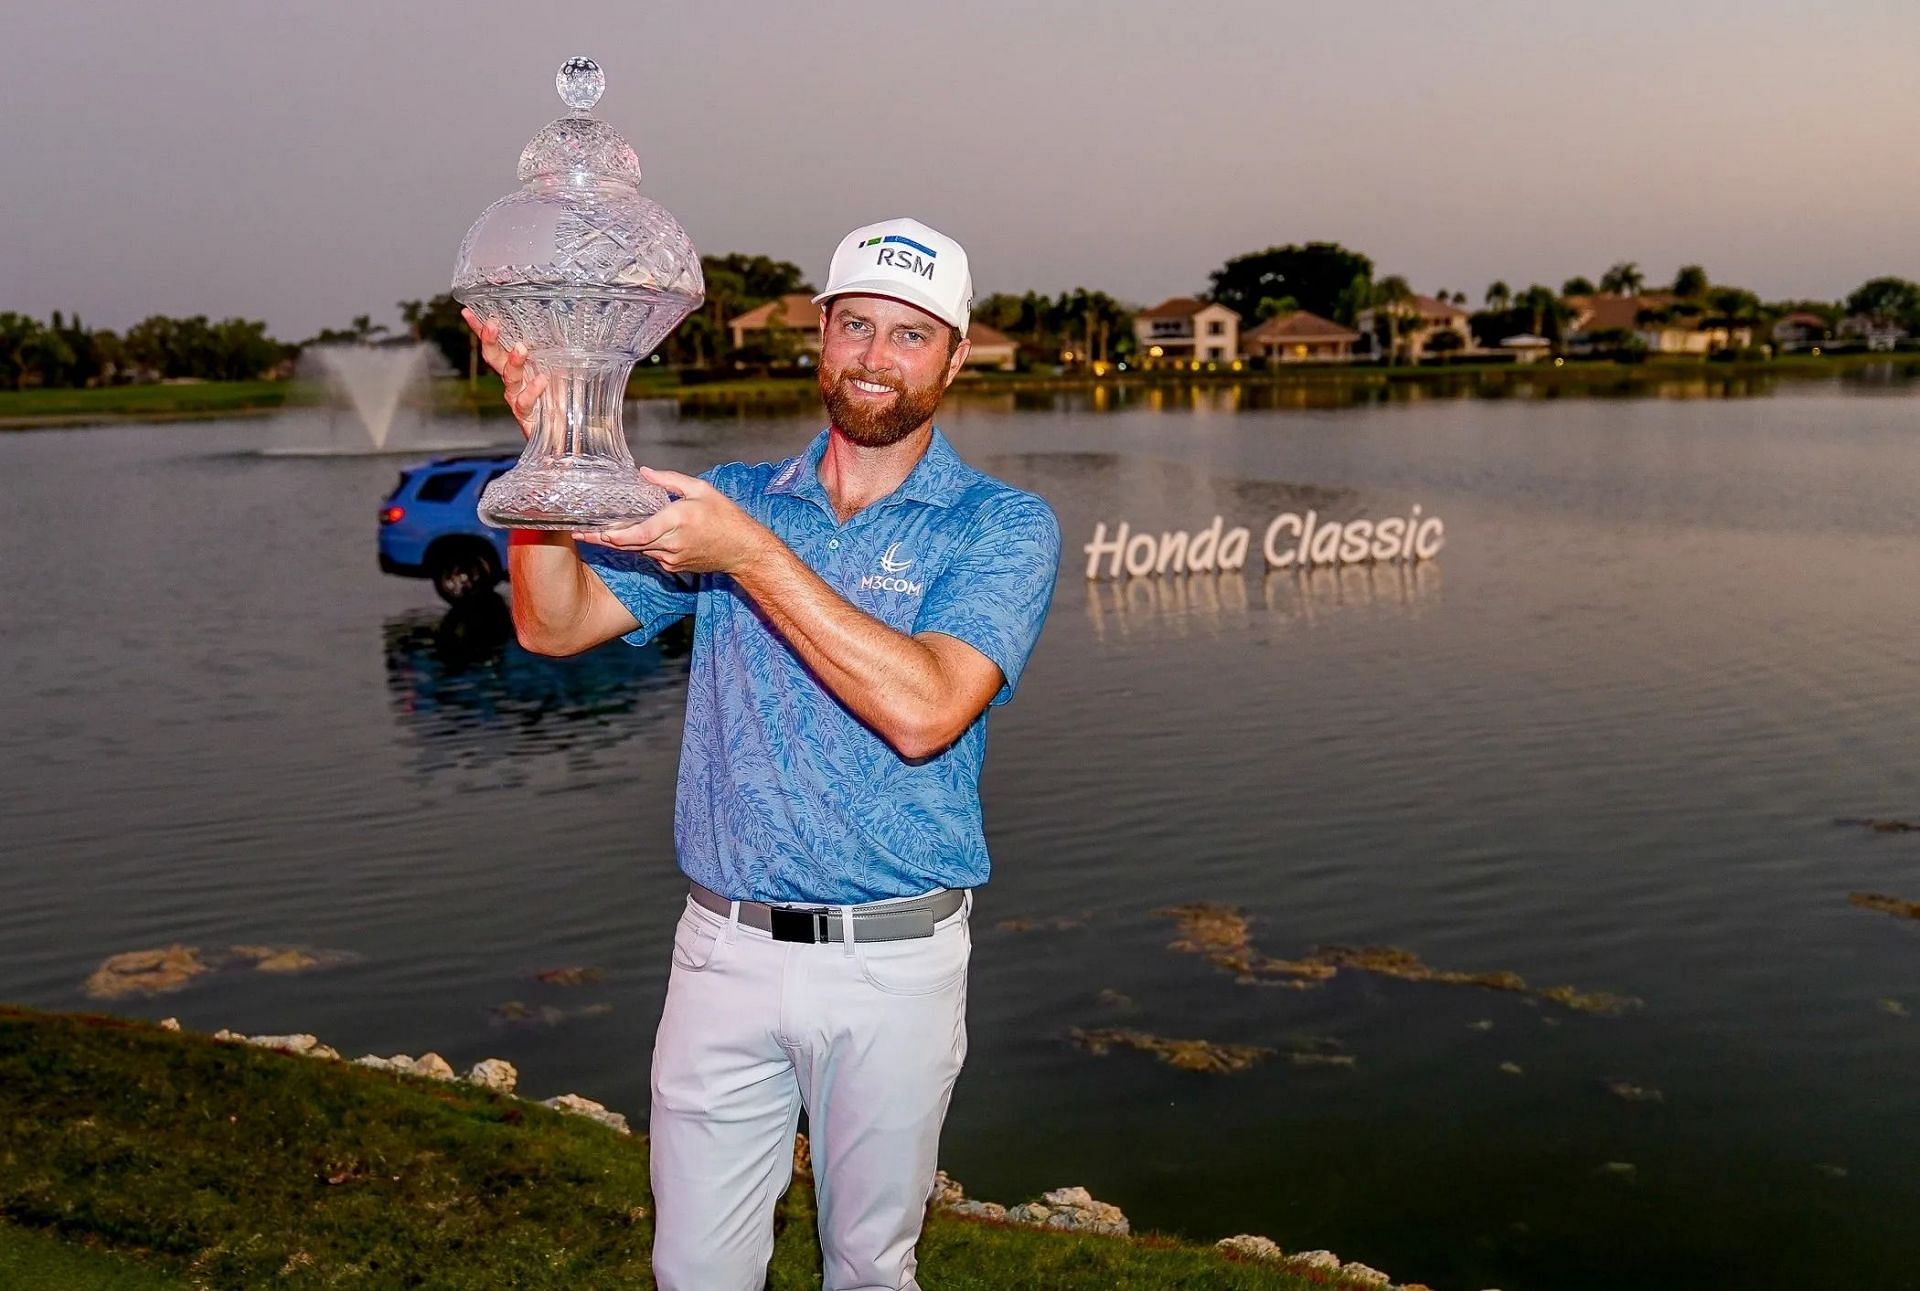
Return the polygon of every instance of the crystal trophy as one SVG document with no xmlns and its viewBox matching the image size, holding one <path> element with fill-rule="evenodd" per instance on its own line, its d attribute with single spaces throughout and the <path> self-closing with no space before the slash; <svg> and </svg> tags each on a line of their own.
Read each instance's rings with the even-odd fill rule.
<svg viewBox="0 0 1920 1291">
<path fill-rule="evenodd" d="M 529 375 L 543 372 L 549 380 L 533 412 L 528 442 L 516 466 L 486 487 L 477 510 L 494 527 L 590 531 L 639 520 L 665 506 L 670 496 L 640 477 L 622 428 L 624 394 L 631 368 L 705 299 L 698 253 L 676 218 L 638 190 L 642 172 L 636 154 L 619 133 L 589 112 L 604 91 L 605 75 L 592 59 L 574 58 L 555 77 L 560 97 L 572 110 L 538 131 L 518 160 L 519 189 L 491 204 L 467 232 L 457 258 L 451 293 L 485 322 L 498 320 L 502 344 L 527 346 Z"/>
</svg>

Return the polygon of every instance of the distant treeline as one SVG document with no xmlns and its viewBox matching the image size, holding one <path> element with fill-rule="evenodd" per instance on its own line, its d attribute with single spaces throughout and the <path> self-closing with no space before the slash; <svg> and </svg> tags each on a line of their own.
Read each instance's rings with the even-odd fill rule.
<svg viewBox="0 0 1920 1291">
<path fill-rule="evenodd" d="M 398 302 L 401 329 L 373 322 L 369 314 L 291 344 L 272 338 L 260 320 L 150 317 L 121 334 L 55 313 L 45 322 L 14 312 L 0 312 L 0 388 L 95 386 L 176 379 L 235 380 L 288 375 L 300 350 L 308 344 L 426 342 L 436 347 L 455 371 L 476 373 L 479 361 L 456 301 L 445 295 Z M 1681 266 L 1669 284 L 1651 286 L 1634 263 L 1622 261 L 1594 280 L 1576 276 L 1553 288 L 1537 283 L 1516 291 L 1500 280 L 1487 286 L 1469 320 L 1474 338 L 1483 346 L 1525 332 L 1558 344 L 1574 312 L 1568 300 L 1597 295 L 1651 296 L 1640 323 L 1676 318 L 1763 329 L 1790 313 L 1814 313 L 1831 327 L 1844 318 L 1864 319 L 1920 336 L 1920 284 L 1896 277 L 1873 278 L 1840 301 L 1767 301 L 1739 286 L 1715 283 L 1700 265 Z M 1370 322 L 1391 355 L 1394 321 L 1416 296 L 1402 275 L 1376 276 L 1372 259 L 1335 242 L 1280 245 L 1233 258 L 1214 271 L 1198 297 L 1232 307 L 1248 328 L 1276 314 L 1304 310 L 1352 328 Z M 766 302 L 815 290 L 795 264 L 758 255 L 702 256 L 707 300 L 661 345 L 659 362 L 679 369 L 785 365 L 798 355 L 803 328 L 774 327 L 743 349 L 733 347 L 727 321 Z M 1018 346 L 1021 365 L 1129 360 L 1135 355 L 1134 308 L 1101 291 L 1077 288 L 1059 295 L 994 293 L 975 301 L 972 318 L 1007 334 Z M 1467 309 L 1467 293 L 1441 288 L 1431 298 Z"/>
</svg>

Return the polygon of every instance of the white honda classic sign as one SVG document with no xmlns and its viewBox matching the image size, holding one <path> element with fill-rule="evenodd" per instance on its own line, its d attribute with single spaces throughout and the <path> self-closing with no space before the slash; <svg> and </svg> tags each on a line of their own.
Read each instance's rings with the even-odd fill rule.
<svg viewBox="0 0 1920 1291">
<path fill-rule="evenodd" d="M 1444 545 L 1444 526 L 1437 516 L 1424 516 L 1418 504 L 1406 515 L 1371 519 L 1325 520 L 1314 510 L 1278 514 L 1265 526 L 1260 549 L 1268 569 L 1397 561 L 1412 562 L 1433 559 Z M 1225 528 L 1223 517 L 1215 515 L 1210 524 L 1196 531 L 1135 532 L 1123 521 L 1110 537 L 1106 522 L 1098 523 L 1092 539 L 1083 549 L 1087 555 L 1086 577 L 1091 580 L 1164 574 L 1238 571 L 1245 568 L 1253 536 L 1247 527 Z"/>
</svg>

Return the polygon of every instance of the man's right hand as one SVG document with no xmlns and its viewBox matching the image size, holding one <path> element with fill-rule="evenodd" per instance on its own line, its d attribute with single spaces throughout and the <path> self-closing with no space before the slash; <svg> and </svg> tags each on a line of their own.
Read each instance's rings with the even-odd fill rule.
<svg viewBox="0 0 1920 1291">
<path fill-rule="evenodd" d="M 535 372 L 530 376 L 527 368 L 528 352 L 523 342 L 507 347 L 500 341 L 500 323 L 496 320 L 482 324 L 471 308 L 463 307 L 462 316 L 481 342 L 481 357 L 503 380 L 506 401 L 516 417 L 525 436 L 531 436 L 533 412 L 548 382 L 547 373 Z"/>
</svg>

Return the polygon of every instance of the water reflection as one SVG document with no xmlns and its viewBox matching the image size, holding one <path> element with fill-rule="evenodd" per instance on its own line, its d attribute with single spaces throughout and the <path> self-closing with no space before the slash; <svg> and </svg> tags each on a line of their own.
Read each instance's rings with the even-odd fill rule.
<svg viewBox="0 0 1920 1291">
<path fill-rule="evenodd" d="M 1133 410 L 1193 414 L 1283 411 L 1322 411 L 1470 400 L 1654 399 L 1663 400 L 1752 399 L 1776 394 L 1786 385 L 1838 385 L 1851 391 L 1906 390 L 1920 374 L 1920 362 L 1904 359 L 1823 373 L 1759 371 L 1703 362 L 1694 366 L 1658 364 L 1590 367 L 1582 364 L 1441 369 L 1324 368 L 1282 373 L 1111 376 L 1089 382 L 1084 377 L 1036 375 L 975 386 L 962 381 L 952 389 L 945 405 L 951 417 L 966 413 L 1107 413 Z M 792 387 L 731 397 L 722 392 L 682 405 L 678 416 L 702 418 L 809 412 L 819 407 L 815 385 L 795 382 Z"/>
<path fill-rule="evenodd" d="M 1215 574 L 1150 576 L 1090 582 L 1087 586 L 1087 616 L 1097 640 L 1122 639 L 1143 629 L 1213 632 L 1246 625 L 1257 617 L 1310 626 L 1329 616 L 1352 610 L 1376 609 L 1407 616 L 1417 615 L 1442 595 L 1442 574 L 1438 562 L 1380 563 L 1338 567 Z"/>
<path fill-rule="evenodd" d="M 423 771 L 454 764 L 483 765 L 529 753 L 611 749 L 657 720 L 678 714 L 690 639 L 689 623 L 681 623 L 641 650 L 616 640 L 578 657 L 559 659 L 533 654 L 517 644 L 508 607 L 498 595 L 473 598 L 439 616 L 422 611 L 390 618 L 383 627 L 387 684 L 392 710 L 401 728 L 421 742 Z"/>
</svg>

